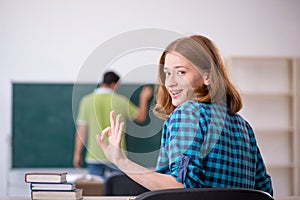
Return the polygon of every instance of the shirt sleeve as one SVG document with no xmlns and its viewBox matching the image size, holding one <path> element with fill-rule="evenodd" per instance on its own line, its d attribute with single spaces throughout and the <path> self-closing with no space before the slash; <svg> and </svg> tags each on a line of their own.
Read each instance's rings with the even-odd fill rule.
<svg viewBox="0 0 300 200">
<path fill-rule="evenodd" d="M 255 189 L 261 190 L 267 192 L 271 195 L 273 196 L 273 191 L 272 186 L 271 177 L 267 174 L 265 165 L 260 152 L 258 147 L 257 150 L 257 155 L 256 172 L 255 185 Z"/>
<path fill-rule="evenodd" d="M 88 118 L 88 114 L 87 113 L 85 104 L 87 103 L 85 103 L 86 101 L 84 96 L 83 98 L 80 102 L 78 112 L 77 119 L 76 121 L 77 125 L 87 125 Z"/>
<path fill-rule="evenodd" d="M 200 127 L 199 122 L 199 118 L 200 116 L 199 111 L 198 104 L 189 101 L 184 103 L 174 111 L 170 116 L 168 120 L 168 125 L 165 129 L 166 141 L 161 151 L 160 156 L 165 156 L 158 161 L 165 165 L 168 164 L 168 173 L 176 178 L 177 181 L 183 183 L 185 188 L 189 188 L 202 187 L 204 186 L 203 180 L 204 172 L 200 157 L 200 149 L 203 138 Z M 158 171 L 164 173 L 166 172 L 166 166 L 159 165 Z"/>
<path fill-rule="evenodd" d="M 266 167 L 264 163 L 263 159 L 255 138 L 254 132 L 249 123 L 246 124 L 249 133 L 252 145 L 254 149 L 255 155 L 255 162 L 256 160 L 255 167 L 256 171 L 255 172 L 255 182 L 254 189 L 255 189 L 267 192 L 271 195 L 273 196 L 273 191 L 271 178 L 267 173 Z"/>
</svg>

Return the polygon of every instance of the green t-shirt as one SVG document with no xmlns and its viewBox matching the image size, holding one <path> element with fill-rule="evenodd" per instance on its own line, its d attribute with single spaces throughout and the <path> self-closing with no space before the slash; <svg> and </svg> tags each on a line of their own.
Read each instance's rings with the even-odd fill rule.
<svg viewBox="0 0 300 200">
<path fill-rule="evenodd" d="M 113 110 L 115 111 L 115 115 L 121 114 L 121 120 L 125 122 L 125 120 L 132 120 L 132 117 L 136 114 L 138 107 L 136 106 L 126 97 L 116 93 L 111 90 L 99 88 L 94 91 L 96 92 L 87 95 L 83 97 L 80 103 L 79 108 L 77 120 L 77 125 L 83 124 L 87 125 L 88 133 L 87 139 L 87 143 L 86 162 L 91 163 L 106 162 L 107 160 L 101 148 L 98 144 L 96 140 L 96 134 L 101 134 L 102 130 L 109 126 L 110 126 L 110 111 Z M 125 136 L 123 136 L 122 144 L 122 148 L 126 150 L 125 143 Z M 124 126 L 124 131 L 126 128 Z"/>
</svg>

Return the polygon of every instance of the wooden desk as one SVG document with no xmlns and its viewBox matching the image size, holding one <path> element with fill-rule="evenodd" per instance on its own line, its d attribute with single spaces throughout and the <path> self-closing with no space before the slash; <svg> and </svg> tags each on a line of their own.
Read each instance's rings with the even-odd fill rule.
<svg viewBox="0 0 300 200">
<path fill-rule="evenodd" d="M 82 200 L 128 200 L 129 197 L 119 196 L 87 196 L 82 198 L 84 199 Z M 0 200 L 31 200 L 31 198 L 29 197 L 0 197 Z"/>
</svg>

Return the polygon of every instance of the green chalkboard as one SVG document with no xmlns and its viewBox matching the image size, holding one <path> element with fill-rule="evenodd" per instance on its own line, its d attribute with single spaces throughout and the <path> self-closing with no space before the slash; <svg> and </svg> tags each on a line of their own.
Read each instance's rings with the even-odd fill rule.
<svg viewBox="0 0 300 200">
<path fill-rule="evenodd" d="M 72 83 L 13 83 L 12 139 L 12 168 L 67 168 L 72 166 L 75 126 L 74 116 L 76 117 L 79 103 L 82 96 L 93 91 L 96 85 L 91 84 L 82 84 L 74 86 Z M 126 136 L 127 142 L 128 156 L 136 162 L 148 167 L 154 167 L 157 158 L 161 135 L 160 132 L 163 121 L 155 118 L 150 110 L 149 116 L 146 122 L 142 124 L 137 124 L 133 122 L 127 122 L 127 132 Z M 123 84 L 116 91 L 126 96 L 132 100 L 137 106 L 139 93 L 141 89 L 140 85 L 136 84 Z M 149 101 L 149 109 L 151 106 L 151 101 Z"/>
</svg>

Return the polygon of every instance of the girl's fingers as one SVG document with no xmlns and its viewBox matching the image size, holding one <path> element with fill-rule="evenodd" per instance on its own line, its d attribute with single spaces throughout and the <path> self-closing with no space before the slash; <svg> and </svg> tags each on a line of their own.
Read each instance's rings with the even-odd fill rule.
<svg viewBox="0 0 300 200">
<path fill-rule="evenodd" d="M 119 129 L 120 129 L 120 120 L 121 116 L 119 113 L 116 118 L 115 125 L 115 133 L 116 135 L 115 136 L 117 137 Z"/>
<path fill-rule="evenodd" d="M 113 131 L 115 128 L 115 121 L 114 117 L 115 119 L 114 112 L 115 111 L 111 111 L 110 114 L 110 124 Z"/>
<path fill-rule="evenodd" d="M 111 130 L 111 129 L 112 128 L 108 127 L 104 129 L 101 134 L 101 138 L 100 138 L 103 142 L 103 140 L 106 135 L 109 136 L 110 136 L 111 132 L 110 134 Z"/>
<path fill-rule="evenodd" d="M 120 124 L 120 120 L 121 114 L 118 114 L 116 118 L 116 124 L 120 125 L 118 124 Z"/>
<path fill-rule="evenodd" d="M 112 136 L 118 142 L 122 141 L 121 140 L 124 127 L 124 122 L 121 122 L 121 114 L 118 114 L 115 119 L 115 115 L 114 111 L 111 111 L 110 114 L 110 121 L 111 125 L 102 131 L 101 140 L 103 140 L 106 135 L 108 136 Z"/>
<path fill-rule="evenodd" d="M 96 139 L 98 143 L 101 147 L 103 150 L 104 151 L 106 149 L 107 145 L 102 138 L 102 134 L 101 136 L 97 134 L 96 137 Z"/>
<path fill-rule="evenodd" d="M 118 141 L 121 142 L 123 131 L 124 127 L 124 123 L 123 121 L 120 125 L 120 126 L 117 136 Z"/>
</svg>

